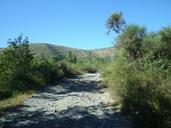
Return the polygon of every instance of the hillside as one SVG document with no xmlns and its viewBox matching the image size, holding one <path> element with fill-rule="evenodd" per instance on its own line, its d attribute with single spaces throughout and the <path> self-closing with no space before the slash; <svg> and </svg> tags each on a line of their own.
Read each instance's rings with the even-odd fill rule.
<svg viewBox="0 0 171 128">
<path fill-rule="evenodd" d="M 78 58 L 82 58 L 89 57 L 91 55 L 97 57 L 105 58 L 106 57 L 112 57 L 114 54 L 115 48 L 113 47 L 104 48 L 98 49 L 88 50 L 73 48 L 62 46 L 56 45 L 45 43 L 31 43 L 30 46 L 31 51 L 34 55 L 34 56 L 46 58 L 54 56 L 61 54 L 62 55 L 68 55 L 70 51 L 71 52 L 77 56 Z M 0 48 L 0 52 L 2 52 L 3 48 Z"/>
<path fill-rule="evenodd" d="M 76 49 L 67 47 L 54 45 L 45 43 L 32 43 L 30 46 L 30 48 L 32 52 L 35 56 L 43 57 L 47 58 L 47 57 L 59 55 L 59 54 L 66 55 L 70 52 L 74 53 L 75 54 L 80 57 L 84 57 L 86 55 L 86 51 L 84 50 Z"/>
<path fill-rule="evenodd" d="M 91 54 L 97 57 L 103 57 L 101 58 L 108 56 L 106 57 L 110 57 L 113 56 L 114 52 L 114 48 L 113 47 L 107 48 L 98 49 L 92 50 L 86 50 L 73 48 L 61 46 L 55 45 L 44 43 L 32 43 L 30 46 L 31 51 L 33 52 L 35 56 L 39 56 L 43 57 L 42 56 L 46 58 L 52 56 L 56 56 L 58 54 L 66 55 L 70 52 L 75 53 L 78 58 L 82 58 L 87 57 Z"/>
<path fill-rule="evenodd" d="M 100 57 L 112 57 L 115 53 L 115 48 L 113 47 L 110 47 L 106 48 L 96 49 L 92 50 L 95 55 L 95 56 Z"/>
</svg>

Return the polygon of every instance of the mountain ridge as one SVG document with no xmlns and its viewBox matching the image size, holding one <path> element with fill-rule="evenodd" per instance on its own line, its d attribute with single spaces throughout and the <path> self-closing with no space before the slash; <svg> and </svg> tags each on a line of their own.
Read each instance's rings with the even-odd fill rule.
<svg viewBox="0 0 171 128">
<path fill-rule="evenodd" d="M 31 52 L 35 55 L 34 56 L 47 58 L 53 56 L 55 56 L 59 54 L 66 55 L 70 53 L 68 52 L 71 52 L 77 56 L 78 58 L 82 58 L 87 57 L 91 55 L 93 55 L 95 57 L 105 58 L 106 57 L 111 57 L 113 56 L 115 52 L 115 48 L 114 47 L 110 47 L 95 49 L 90 49 L 92 50 L 86 49 L 82 49 L 69 47 L 60 45 L 56 45 L 48 43 L 31 43 L 29 44 Z M 0 52 L 1 51 L 5 48 L 0 48 Z"/>
</svg>

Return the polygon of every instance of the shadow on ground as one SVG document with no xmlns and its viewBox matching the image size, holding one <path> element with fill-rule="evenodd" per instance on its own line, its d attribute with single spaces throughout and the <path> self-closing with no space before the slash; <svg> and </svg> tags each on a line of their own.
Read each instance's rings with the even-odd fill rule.
<svg viewBox="0 0 171 128">
<path fill-rule="evenodd" d="M 125 123 L 126 121 L 121 115 L 119 112 L 116 112 L 115 108 L 111 109 L 111 106 L 102 103 L 98 104 L 89 106 L 81 106 L 77 105 L 73 107 L 74 106 L 68 106 L 67 109 L 58 111 L 59 110 L 55 110 L 52 114 L 43 109 L 39 109 L 35 111 L 30 111 L 28 108 L 31 106 L 25 104 L 17 106 L 14 108 L 6 110 L 6 115 L 3 116 L 5 117 L 0 117 L 0 128 L 129 128 L 128 123 Z M 89 92 L 93 93 L 96 92 L 103 93 L 102 88 L 102 86 L 99 86 L 99 82 L 95 81 L 82 81 L 76 80 L 76 78 L 68 80 L 66 80 L 59 85 L 63 88 L 59 88 L 51 87 L 53 88 L 43 89 L 44 90 L 37 92 L 41 94 L 33 97 L 36 98 L 41 98 L 51 100 L 56 100 L 63 98 L 61 95 L 65 94 L 65 96 L 69 96 L 71 92 Z M 101 113 L 97 110 L 103 110 L 103 113 Z M 49 96 L 53 94 L 55 97 Z M 43 93 L 46 92 L 46 95 Z"/>
<path fill-rule="evenodd" d="M 1 121 L 0 127 L 5 128 L 53 128 L 127 128 L 129 124 L 125 124 L 125 121 L 121 120 L 120 112 L 119 114 L 118 112 L 112 113 L 105 113 L 103 117 L 98 115 L 92 114 L 97 108 L 102 107 L 106 107 L 105 105 L 101 104 L 102 105 L 87 107 L 77 106 L 73 108 L 71 107 L 66 110 L 58 112 L 56 112 L 53 114 L 46 114 L 46 112 L 42 110 L 35 111 L 33 112 L 28 111 L 24 111 L 23 112 L 22 107 L 26 107 L 28 106 L 23 106 L 21 105 L 12 110 L 7 111 L 11 113 L 12 113 L 9 117 L 3 124 Z"/>
</svg>

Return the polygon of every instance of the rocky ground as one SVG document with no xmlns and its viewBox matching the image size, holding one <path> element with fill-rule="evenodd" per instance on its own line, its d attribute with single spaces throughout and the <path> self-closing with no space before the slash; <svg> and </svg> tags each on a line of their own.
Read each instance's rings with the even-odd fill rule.
<svg viewBox="0 0 171 128">
<path fill-rule="evenodd" d="M 48 87 L 40 91 L 39 91 L 26 101 L 22 104 L 14 108 L 7 110 L 5 115 L 0 118 L 0 127 L 5 128 L 64 128 L 129 128 L 130 126 L 129 122 L 123 117 L 121 115 L 117 109 L 112 105 L 114 101 L 112 99 L 108 91 L 103 88 L 100 76 L 100 74 L 83 74 L 71 79 L 67 79 L 55 86 Z"/>
</svg>

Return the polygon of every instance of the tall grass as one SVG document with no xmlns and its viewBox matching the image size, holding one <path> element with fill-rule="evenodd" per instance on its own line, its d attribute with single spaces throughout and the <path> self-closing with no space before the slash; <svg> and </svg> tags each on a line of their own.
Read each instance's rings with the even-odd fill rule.
<svg viewBox="0 0 171 128">
<path fill-rule="evenodd" d="M 120 39 L 119 46 L 117 49 L 116 54 L 112 63 L 108 65 L 106 69 L 104 69 L 103 76 L 106 83 L 113 91 L 119 102 L 121 106 L 121 112 L 126 115 L 132 118 L 134 125 L 138 128 L 171 128 L 171 66 L 170 68 L 171 63 L 169 54 L 167 48 L 171 46 L 170 41 L 171 40 L 167 40 L 167 44 L 161 35 L 160 36 L 161 32 L 166 31 L 165 29 L 159 32 L 151 37 L 151 35 L 145 35 L 141 40 L 137 40 L 142 45 L 137 49 L 133 46 L 136 42 L 133 43 L 128 41 L 126 45 Z M 132 58 L 132 50 L 134 51 L 139 50 L 133 54 L 139 53 Z M 121 33 L 120 37 L 125 38 L 126 34 L 124 32 L 123 36 Z M 123 43 L 123 45 L 120 44 Z"/>
</svg>

